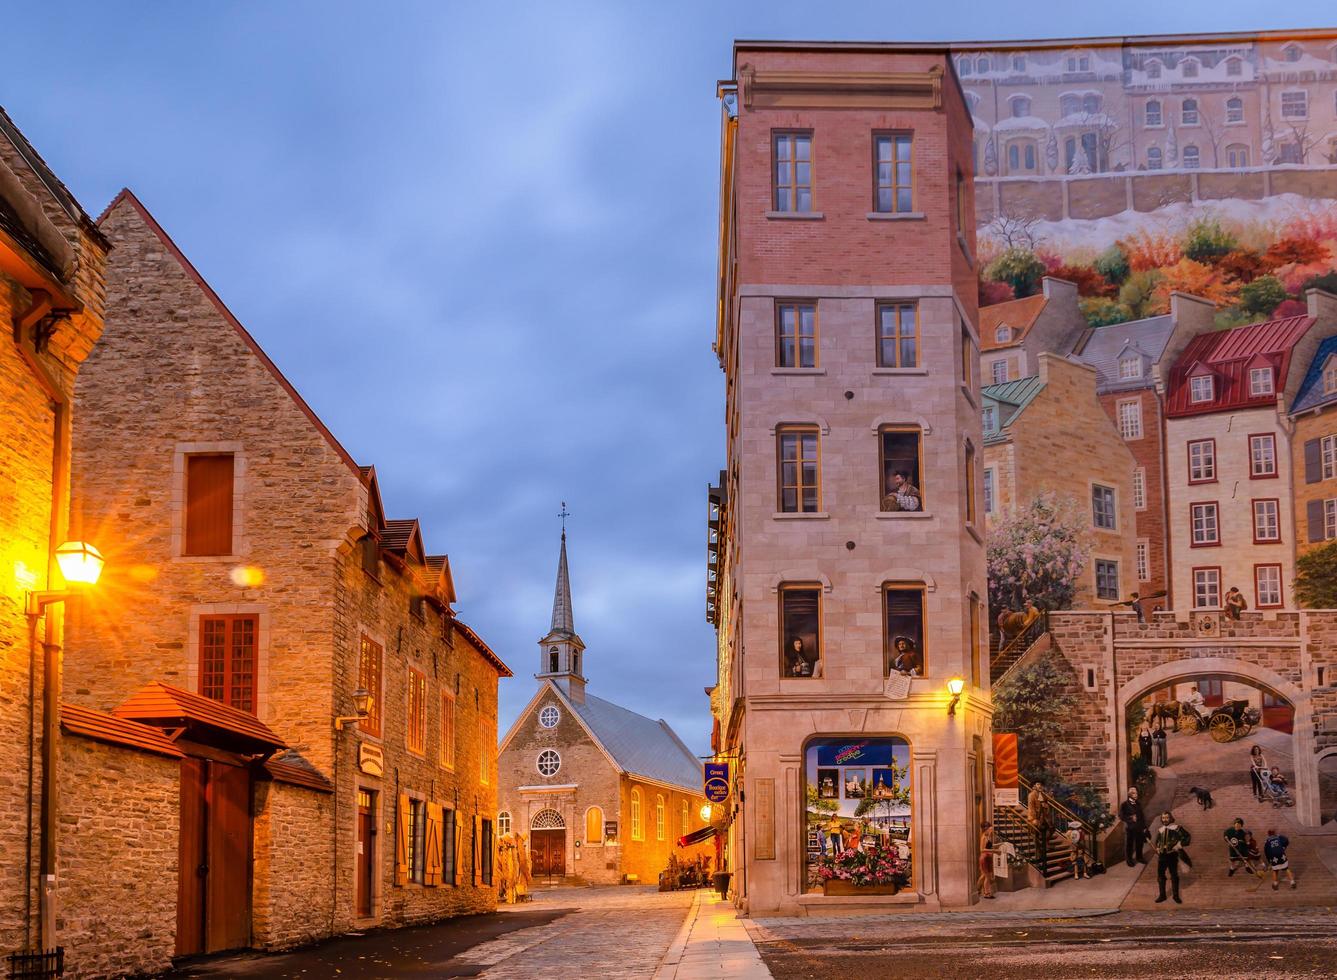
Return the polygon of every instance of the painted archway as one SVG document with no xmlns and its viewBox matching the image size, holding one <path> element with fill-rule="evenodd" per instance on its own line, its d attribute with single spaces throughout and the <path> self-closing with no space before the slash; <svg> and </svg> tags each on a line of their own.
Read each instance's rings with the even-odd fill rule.
<svg viewBox="0 0 1337 980">
<path fill-rule="evenodd" d="M 1321 823 L 1318 777 L 1318 756 L 1315 752 L 1311 704 L 1308 694 L 1285 677 L 1262 665 L 1233 658 L 1206 657 L 1181 659 L 1160 664 L 1131 678 L 1118 688 L 1116 703 L 1116 733 L 1125 731 L 1127 706 L 1158 689 L 1172 684 L 1189 682 L 1206 674 L 1248 684 L 1283 698 L 1294 707 L 1295 712 L 1291 742 L 1291 750 L 1295 771 L 1295 816 L 1300 825 L 1318 827 Z M 1112 755 L 1111 786 L 1116 800 L 1122 800 L 1127 793 L 1127 768 L 1121 763 L 1125 746 Z"/>
</svg>

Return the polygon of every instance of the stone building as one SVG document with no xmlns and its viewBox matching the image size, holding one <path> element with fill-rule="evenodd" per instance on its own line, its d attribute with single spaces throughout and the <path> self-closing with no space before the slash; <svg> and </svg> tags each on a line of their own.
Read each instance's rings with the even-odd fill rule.
<svg viewBox="0 0 1337 980">
<path fill-rule="evenodd" d="M 1000 384 L 1035 375 L 1039 371 L 1038 356 L 1044 352 L 1066 353 L 1087 328 L 1087 321 L 1080 311 L 1077 287 L 1071 282 L 1047 276 L 1042 279 L 1042 291 L 1034 295 L 985 307 L 980 310 L 981 364 L 982 384 Z"/>
<path fill-rule="evenodd" d="M 1290 409 L 1294 431 L 1292 437 L 1292 472 L 1297 555 L 1337 538 L 1337 336 L 1323 339 L 1308 367 Z"/>
<path fill-rule="evenodd" d="M 701 764 L 665 721 L 652 719 L 587 693 L 583 642 L 574 627 L 565 534 L 563 530 L 551 627 L 539 643 L 538 689 L 499 744 L 498 757 L 498 825 L 502 833 L 514 832 L 527 837 L 536 882 L 614 884 L 628 881 L 655 882 L 673 854 L 682 860 L 715 855 L 711 845 L 679 846 L 679 838 L 704 828 Z"/>
<path fill-rule="evenodd" d="M 86 424 L 76 431 L 73 466 L 77 522 L 108 556 L 104 584 L 70 619 L 65 660 L 73 703 L 166 730 L 180 753 L 180 819 L 158 831 L 172 836 L 182 868 L 174 877 L 173 955 L 244 947 L 281 948 L 356 928 L 402 925 L 495 907 L 492 871 L 497 683 L 510 672 L 480 638 L 455 616 L 453 575 L 445 556 L 428 554 L 417 520 L 386 520 L 375 471 L 357 465 L 133 194 L 123 190 L 98 223 L 115 247 L 107 271 L 107 323 L 76 389 L 76 406 Z M 368 694 L 367 715 L 359 720 L 354 693 Z M 231 803 L 201 809 L 203 798 Z"/>
<path fill-rule="evenodd" d="M 1085 606 L 1124 600 L 1130 592 L 1137 591 L 1135 520 L 1135 459 L 1097 399 L 1095 369 L 1055 354 L 1041 353 L 1038 357 L 1039 374 L 1006 384 L 988 386 L 982 390 L 984 426 L 983 472 L 986 527 L 1025 507 L 1041 493 L 1052 492 L 1075 505 L 1091 543 L 1090 560 L 1076 583 L 1075 604 Z"/>
<path fill-rule="evenodd" d="M 1221 609 L 1229 588 L 1239 588 L 1251 608 L 1293 608 L 1292 590 L 1296 536 L 1291 463 L 1294 437 L 1288 411 L 1322 339 L 1337 333 L 1337 297 L 1312 289 L 1307 292 L 1308 314 L 1196 335 L 1173 365 L 1165 400 L 1165 450 L 1173 601 L 1176 609 Z"/>
<path fill-rule="evenodd" d="M 727 854 L 736 902 L 755 913 L 969 905 L 975 899 L 976 843 L 991 778 L 990 701 L 983 618 L 986 589 L 979 477 L 982 447 L 969 112 L 945 48 L 928 45 L 735 42 L 732 81 L 723 84 L 720 261 L 716 354 L 726 379 L 726 461 L 721 486 L 712 489 L 708 614 L 718 635 L 718 675 L 711 695 L 717 757 L 733 767 Z M 909 885 L 895 896 L 826 896 L 817 876 L 830 834 L 850 835 L 859 827 L 909 862 Z M 951 679 L 962 682 L 960 701 L 949 704 Z"/>
<path fill-rule="evenodd" d="M 1170 368 L 1192 336 L 1213 329 L 1214 306 L 1208 301 L 1175 291 L 1170 298 L 1170 313 L 1084 331 L 1073 348 L 1073 355 L 1096 368 L 1098 399 L 1135 460 L 1132 489 L 1135 529 L 1135 561 L 1126 578 L 1126 591 L 1137 591 L 1144 596 L 1168 591 L 1168 526 L 1166 509 L 1163 401 Z M 1154 603 L 1169 607 L 1173 600 L 1168 596 Z"/>
</svg>

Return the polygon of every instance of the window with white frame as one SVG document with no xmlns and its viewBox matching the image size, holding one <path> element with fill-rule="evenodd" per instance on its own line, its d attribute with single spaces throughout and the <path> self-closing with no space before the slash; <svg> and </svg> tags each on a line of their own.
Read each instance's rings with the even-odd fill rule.
<svg viewBox="0 0 1337 980">
<path fill-rule="evenodd" d="M 1271 434 L 1249 436 L 1251 477 L 1268 477 L 1276 475 L 1275 435 Z"/>
<path fill-rule="evenodd" d="M 536 762 L 537 771 L 543 776 L 548 777 L 554 776 L 559 770 L 561 766 L 561 758 L 557 751 L 549 749 L 541 751 Z"/>
<path fill-rule="evenodd" d="M 1136 355 L 1131 355 L 1121 358 L 1119 362 L 1118 377 L 1122 380 L 1136 379 L 1142 377 L 1142 358 Z"/>
<path fill-rule="evenodd" d="M 1150 580 L 1149 559 L 1149 541 L 1142 539 L 1136 542 L 1135 560 L 1137 577 L 1139 582 L 1146 582 Z"/>
<path fill-rule="evenodd" d="M 551 729 L 557 726 L 560 719 L 560 713 L 558 707 L 550 704 L 545 706 L 540 710 L 538 718 L 540 725 L 546 729 Z"/>
<path fill-rule="evenodd" d="M 1272 564 L 1255 566 L 1255 582 L 1257 607 L 1274 607 L 1283 605 L 1281 587 L 1281 566 Z"/>
<path fill-rule="evenodd" d="M 1185 169 L 1197 169 L 1200 165 L 1200 153 L 1199 148 L 1195 145 L 1190 144 L 1184 147 L 1182 158 L 1182 162 Z"/>
<path fill-rule="evenodd" d="M 1197 609 L 1214 609 L 1220 607 L 1220 570 L 1216 568 L 1194 568 L 1193 573 L 1193 606 Z"/>
<path fill-rule="evenodd" d="M 1320 438 L 1321 475 L 1323 480 L 1337 478 L 1337 435 L 1330 435 Z"/>
<path fill-rule="evenodd" d="M 1323 390 L 1325 394 L 1330 394 L 1337 393 L 1337 355 L 1329 358 L 1323 370 L 1322 378 L 1323 382 Z"/>
<path fill-rule="evenodd" d="M 1213 401 L 1214 393 L 1213 377 L 1209 375 L 1200 375 L 1190 378 L 1190 402 L 1195 404 Z"/>
<path fill-rule="evenodd" d="M 1279 501 L 1275 499 L 1261 499 L 1252 501 L 1255 542 L 1280 542 L 1279 515 Z"/>
<path fill-rule="evenodd" d="M 1118 425 L 1121 437 L 1126 440 L 1142 439 L 1143 435 L 1142 414 L 1140 399 L 1121 400 L 1117 404 Z"/>
<path fill-rule="evenodd" d="M 1194 483 L 1215 481 L 1216 477 L 1215 464 L 1215 441 L 1211 439 L 1188 442 L 1189 481 Z"/>
<path fill-rule="evenodd" d="M 631 836 L 633 840 L 643 840 L 642 795 L 640 789 L 633 789 L 631 793 L 630 810 Z"/>
<path fill-rule="evenodd" d="M 995 513 L 995 469 L 987 466 L 983 471 L 983 504 L 985 513 L 991 515 Z"/>
<path fill-rule="evenodd" d="M 1146 509 L 1146 467 L 1136 467 L 1133 472 L 1132 489 L 1132 497 L 1135 510 L 1141 511 Z"/>
<path fill-rule="evenodd" d="M 666 810 L 664 798 L 662 794 L 657 794 L 656 798 L 655 817 L 656 839 L 661 841 L 665 840 L 666 834 Z"/>
<path fill-rule="evenodd" d="M 1272 367 L 1256 367 L 1250 369 L 1249 375 L 1250 397 L 1259 397 L 1274 394 L 1273 375 Z"/>
<path fill-rule="evenodd" d="M 1238 58 L 1233 57 L 1226 60 L 1226 74 L 1230 77 L 1238 77 L 1242 76 L 1242 61 Z M 1229 100 L 1232 101 L 1239 101 L 1237 100 Z"/>
<path fill-rule="evenodd" d="M 1237 97 L 1233 97 L 1226 100 L 1226 119 L 1227 123 L 1242 123 L 1244 120 L 1244 107 L 1243 100 Z M 1238 62 L 1233 62 L 1233 64 L 1238 64 Z"/>
<path fill-rule="evenodd" d="M 1218 504 L 1214 501 L 1190 504 L 1191 520 L 1191 538 L 1193 546 L 1208 546 L 1220 544 Z"/>
<path fill-rule="evenodd" d="M 1283 57 L 1286 62 L 1293 63 L 1300 61 L 1302 53 L 1298 45 L 1292 44 L 1286 46 L 1283 50 Z"/>
<path fill-rule="evenodd" d="M 1302 89 L 1298 91 L 1289 91 L 1281 93 L 1281 118 L 1286 119 L 1295 119 L 1300 120 L 1308 118 L 1308 93 Z"/>
<path fill-rule="evenodd" d="M 1097 598 L 1104 600 L 1118 600 L 1120 594 L 1119 589 L 1118 561 L 1097 558 L 1094 563 Z"/>
<path fill-rule="evenodd" d="M 1196 99 L 1189 98 L 1184 100 L 1181 107 L 1181 121 L 1183 125 L 1190 126 L 1198 126 L 1199 120 L 1198 103 Z"/>
<path fill-rule="evenodd" d="M 992 406 L 985 406 L 982 412 L 982 424 L 983 430 L 986 434 L 997 430 L 997 424 L 996 409 Z"/>
<path fill-rule="evenodd" d="M 997 343 L 1007 343 L 1011 341 L 1012 337 L 1012 329 L 1006 324 L 1000 324 L 995 331 L 995 338 Z"/>
<path fill-rule="evenodd" d="M 1337 498 L 1324 500 L 1324 539 L 1329 540 L 1337 538 Z"/>
<path fill-rule="evenodd" d="M 1146 74 L 1149 79 L 1158 79 L 1161 77 L 1162 67 L 1160 62 L 1156 60 L 1152 60 L 1146 63 Z"/>
<path fill-rule="evenodd" d="M 1092 519 L 1095 527 L 1106 530 L 1115 530 L 1117 526 L 1116 500 L 1114 488 L 1097 484 L 1093 484 L 1092 489 Z"/>
<path fill-rule="evenodd" d="M 1154 99 L 1148 101 L 1145 106 L 1145 125 L 1149 127 L 1159 127 L 1163 125 L 1162 105 L 1160 101 Z"/>
<path fill-rule="evenodd" d="M 991 363 L 991 379 L 993 384 L 1000 384 L 1008 382 L 1008 367 L 1005 359 L 999 359 Z"/>
<path fill-rule="evenodd" d="M 1194 59 L 1189 58 L 1182 63 L 1181 70 L 1181 74 L 1183 78 L 1194 78 L 1198 76 L 1199 63 Z"/>
<path fill-rule="evenodd" d="M 1160 148 L 1153 146 L 1148 149 L 1147 154 L 1147 168 L 1150 170 L 1160 170 L 1163 166 L 1163 155 Z"/>
<path fill-rule="evenodd" d="M 503 836 L 508 835 L 511 831 L 512 818 L 509 811 L 500 811 L 497 816 L 497 831 L 499 836 Z"/>
</svg>

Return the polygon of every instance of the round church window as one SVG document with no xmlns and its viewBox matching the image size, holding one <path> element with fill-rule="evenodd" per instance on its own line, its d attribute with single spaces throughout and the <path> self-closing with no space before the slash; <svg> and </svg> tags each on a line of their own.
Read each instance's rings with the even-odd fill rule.
<svg viewBox="0 0 1337 980">
<path fill-rule="evenodd" d="M 553 750 L 545 750 L 538 755 L 537 766 L 538 772 L 545 777 L 549 777 L 554 775 L 559 771 L 561 764 L 560 754 Z"/>
<path fill-rule="evenodd" d="M 559 720 L 559 709 L 554 705 L 547 705 L 541 709 L 538 717 L 540 725 L 544 728 L 549 729 L 556 727 Z"/>
</svg>

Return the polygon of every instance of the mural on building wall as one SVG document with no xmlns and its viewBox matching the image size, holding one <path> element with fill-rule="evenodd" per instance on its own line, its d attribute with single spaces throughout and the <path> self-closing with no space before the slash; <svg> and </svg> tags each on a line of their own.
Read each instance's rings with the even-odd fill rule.
<svg viewBox="0 0 1337 980">
<path fill-rule="evenodd" d="M 976 185 L 982 303 L 990 304 L 1034 293 L 1046 273 L 1078 283 L 1088 321 L 1097 326 L 1165 312 L 1174 289 L 1206 296 L 1221 306 L 1221 327 L 1299 311 L 1303 290 L 1314 284 L 1337 289 L 1337 33 L 1276 38 L 1102 45 L 1076 40 L 1064 46 L 960 51 L 955 62 L 974 118 Z"/>
</svg>

